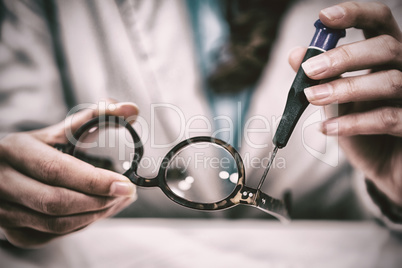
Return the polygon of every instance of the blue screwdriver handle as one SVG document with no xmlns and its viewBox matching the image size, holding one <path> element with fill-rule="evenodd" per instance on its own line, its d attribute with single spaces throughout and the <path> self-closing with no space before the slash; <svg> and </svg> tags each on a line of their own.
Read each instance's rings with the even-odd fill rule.
<svg viewBox="0 0 402 268">
<path fill-rule="evenodd" d="M 280 122 L 273 139 L 273 142 L 276 147 L 281 148 L 285 147 L 300 117 L 308 105 L 309 103 L 304 93 L 305 88 L 319 84 L 320 80 L 312 80 L 306 75 L 301 67 L 300 67 L 291 86 L 284 111 Z M 310 45 L 307 50 L 302 62 L 304 62 L 309 59 L 335 47 L 340 38 L 344 37 L 346 33 L 344 29 L 332 29 L 327 27 L 319 20 L 317 20 L 314 25 L 316 27 L 316 31 Z"/>
</svg>

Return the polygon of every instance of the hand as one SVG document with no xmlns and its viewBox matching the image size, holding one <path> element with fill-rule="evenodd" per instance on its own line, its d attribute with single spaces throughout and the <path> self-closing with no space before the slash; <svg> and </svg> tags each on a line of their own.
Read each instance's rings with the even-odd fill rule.
<svg viewBox="0 0 402 268">
<path fill-rule="evenodd" d="M 90 119 L 102 113 L 133 118 L 138 112 L 137 107 L 130 103 L 108 104 L 106 110 L 94 109 L 84 110 L 66 119 L 69 126 L 63 122 L 47 128 L 35 131 L 11 134 L 0 140 L 0 226 L 9 242 L 20 247 L 37 247 L 53 239 L 81 229 L 99 219 L 113 215 L 131 203 L 135 197 L 135 186 L 125 177 L 116 173 L 94 167 L 71 156 L 60 152 L 52 147 L 55 143 L 67 143 L 66 134 L 66 129 L 73 133 L 79 127 Z"/>
<path fill-rule="evenodd" d="M 363 30 L 366 40 L 341 46 L 306 61 L 302 66 L 306 74 L 314 80 L 330 79 L 334 80 L 304 90 L 310 103 L 323 106 L 333 103 L 342 103 L 339 108 L 340 116 L 330 119 L 323 123 L 322 128 L 323 133 L 329 135 L 339 135 L 339 143 L 353 165 L 364 172 L 366 178 L 372 180 L 380 191 L 384 193 L 396 204 L 402 206 L 402 67 L 402 34 L 389 8 L 381 3 L 362 3 L 346 2 L 321 11 L 319 17 L 324 24 L 330 27 L 343 29 L 354 27 Z M 295 49 L 290 56 L 290 63 L 295 70 L 300 65 L 305 49 Z M 369 69 L 368 74 L 351 77 L 339 78 L 344 72 Z"/>
</svg>

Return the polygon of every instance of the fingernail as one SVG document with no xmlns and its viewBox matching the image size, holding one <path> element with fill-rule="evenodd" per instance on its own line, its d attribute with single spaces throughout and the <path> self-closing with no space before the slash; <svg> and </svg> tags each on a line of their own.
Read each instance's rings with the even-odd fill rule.
<svg viewBox="0 0 402 268">
<path fill-rule="evenodd" d="M 111 195 L 116 196 L 131 196 L 133 195 L 135 190 L 135 186 L 130 182 L 122 182 L 117 181 L 113 182 L 110 188 L 110 191 Z"/>
<path fill-rule="evenodd" d="M 322 84 L 324 85 L 319 85 L 312 87 L 306 88 L 304 91 L 305 94 L 307 98 L 310 102 L 313 101 L 322 100 L 328 97 L 332 94 L 333 91 L 331 86 L 327 84 Z"/>
<path fill-rule="evenodd" d="M 117 109 L 118 108 L 119 108 L 123 106 L 127 106 L 136 107 L 134 108 L 138 110 L 139 109 L 137 104 L 136 104 L 132 102 L 120 102 L 115 104 Z"/>
<path fill-rule="evenodd" d="M 321 132 L 326 135 L 330 136 L 334 136 L 338 135 L 338 123 L 325 123 L 325 122 L 321 124 Z"/>
<path fill-rule="evenodd" d="M 139 110 L 138 106 L 134 103 L 130 102 L 121 102 L 116 104 L 116 109 L 119 109 L 119 113 L 125 117 L 125 120 L 132 124 L 136 121 L 139 111 Z"/>
<path fill-rule="evenodd" d="M 320 55 L 309 59 L 302 64 L 302 67 L 304 71 L 308 76 L 312 76 L 325 72 L 330 66 L 330 61 L 328 57 L 324 55 Z"/>
<path fill-rule="evenodd" d="M 346 14 L 344 9 L 340 6 L 331 6 L 333 7 L 326 8 L 322 10 L 321 9 L 321 13 L 325 16 L 330 20 L 335 20 L 340 19 Z"/>
</svg>

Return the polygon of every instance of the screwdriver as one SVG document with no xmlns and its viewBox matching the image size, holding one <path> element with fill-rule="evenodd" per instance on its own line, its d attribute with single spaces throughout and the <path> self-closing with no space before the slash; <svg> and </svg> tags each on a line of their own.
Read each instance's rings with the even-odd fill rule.
<svg viewBox="0 0 402 268">
<path fill-rule="evenodd" d="M 301 66 L 300 66 L 289 91 L 285 108 L 280 122 L 273 139 L 274 148 L 267 166 L 257 188 L 258 191 L 262 186 L 278 150 L 285 147 L 299 119 L 309 103 L 304 93 L 304 89 L 316 85 L 320 83 L 320 81 L 311 79 L 305 74 Z M 310 58 L 325 52 L 335 47 L 340 38 L 344 37 L 346 33 L 344 29 L 333 29 L 326 26 L 318 19 L 314 24 L 316 30 L 313 38 L 302 61 L 303 63 Z"/>
</svg>

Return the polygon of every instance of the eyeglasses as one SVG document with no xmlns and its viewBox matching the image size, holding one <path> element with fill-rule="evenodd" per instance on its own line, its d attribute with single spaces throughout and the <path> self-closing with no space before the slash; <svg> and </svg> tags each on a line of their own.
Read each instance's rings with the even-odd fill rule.
<svg viewBox="0 0 402 268">
<path fill-rule="evenodd" d="M 198 210 L 212 211 L 225 209 L 240 205 L 246 205 L 255 207 L 275 217 L 283 222 L 289 221 L 289 196 L 285 195 L 284 201 L 276 199 L 264 193 L 260 189 L 266 174 L 264 174 L 257 188 L 247 187 L 246 182 L 246 176 L 243 161 L 239 154 L 233 147 L 222 140 L 206 136 L 192 137 L 177 144 L 159 161 L 154 157 L 143 157 L 144 153 L 143 145 L 138 135 L 131 125 L 121 117 L 111 116 L 100 116 L 89 121 L 79 128 L 69 140 L 67 144 L 58 144 L 54 146 L 58 149 L 96 166 L 118 172 L 130 179 L 135 185 L 142 187 L 159 187 L 169 199 L 183 206 Z M 138 167 L 150 168 L 154 167 L 158 174 L 153 178 L 142 177 L 138 173 Z"/>
</svg>

